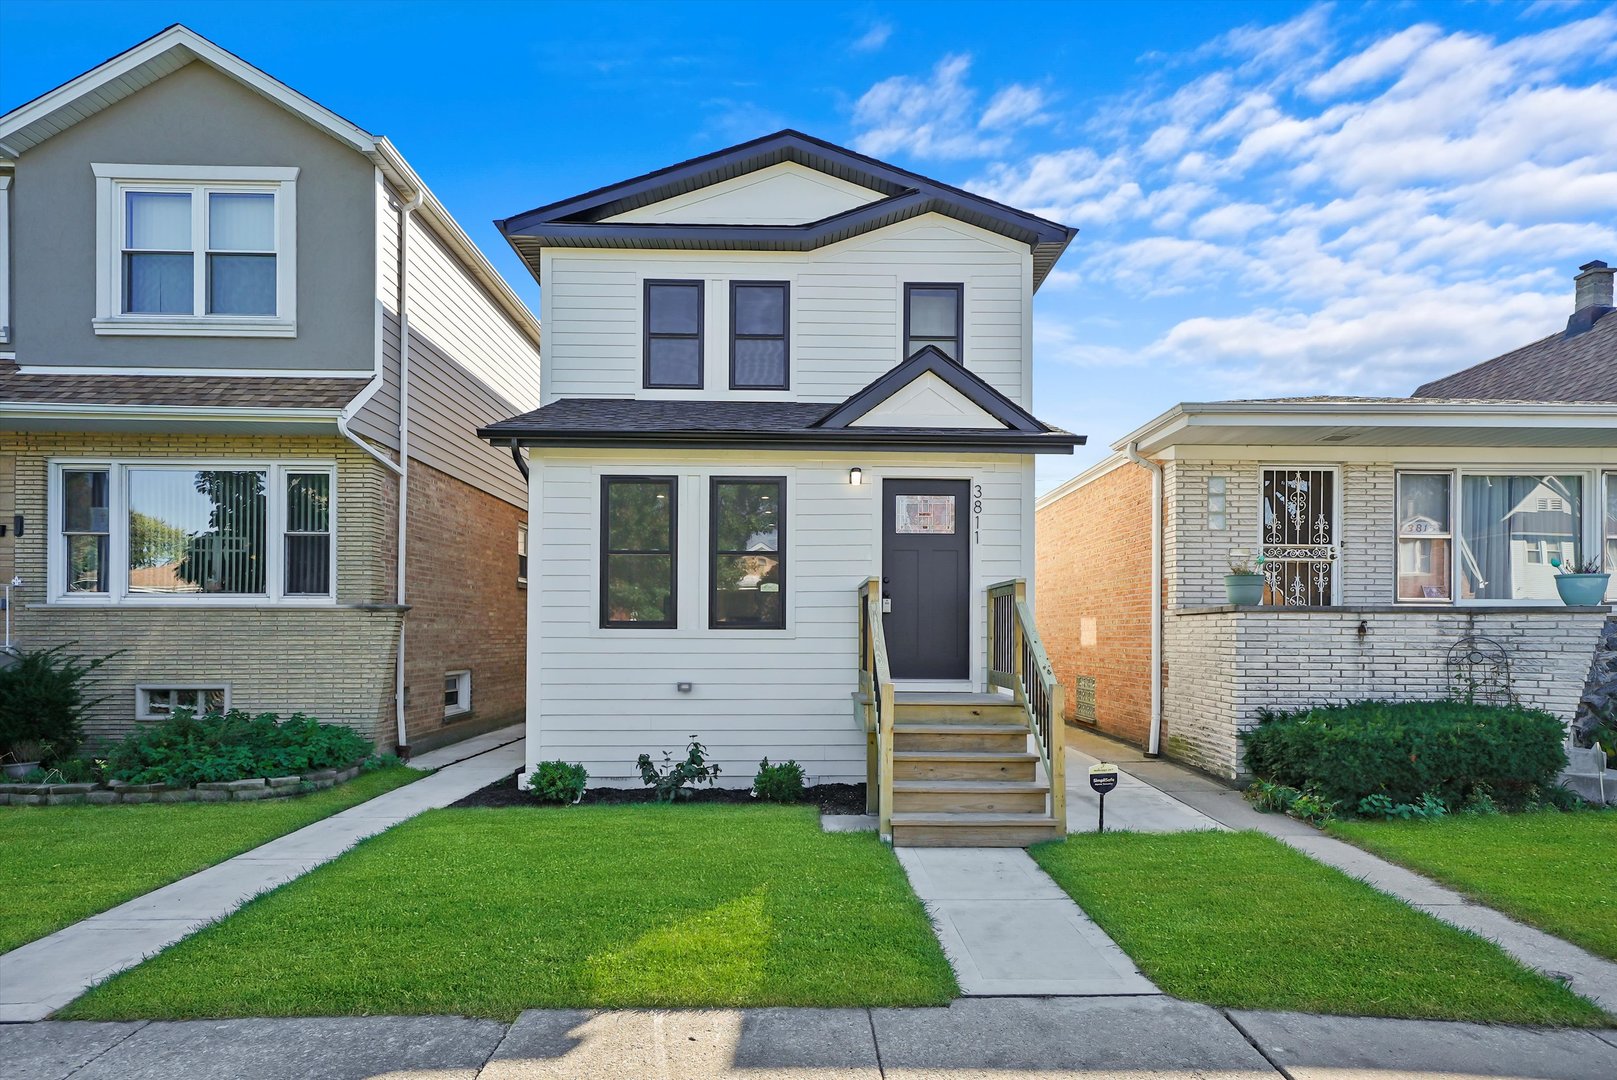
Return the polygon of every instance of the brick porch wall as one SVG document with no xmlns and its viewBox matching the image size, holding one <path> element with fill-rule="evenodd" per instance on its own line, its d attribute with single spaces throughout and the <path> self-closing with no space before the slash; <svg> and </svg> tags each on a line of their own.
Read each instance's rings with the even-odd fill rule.
<svg viewBox="0 0 1617 1080">
<path fill-rule="evenodd" d="M 1151 475 L 1146 469 L 1127 463 L 1036 511 L 1037 620 L 1040 634 L 1065 693 L 1069 721 L 1074 717 L 1078 676 L 1096 680 L 1096 728 L 1142 746 L 1147 741 L 1150 723 L 1151 515 Z"/>
<path fill-rule="evenodd" d="M 0 435 L 0 493 L 9 483 L 15 494 L 0 509 L 25 516 L 25 535 L 0 538 L 0 564 L 10 563 L 27 584 L 14 597 L 14 637 L 26 649 L 77 641 L 74 651 L 93 656 L 123 651 L 97 672 L 93 696 L 107 696 L 92 712 L 86 729 L 93 738 L 115 737 L 134 726 L 136 682 L 230 683 L 233 705 L 252 711 L 306 712 L 321 719 L 349 724 L 386 748 L 392 745 L 393 646 L 400 613 L 391 607 L 390 559 L 393 485 L 390 473 L 346 440 L 308 436 L 260 436 L 9 433 Z M 324 459 L 337 464 L 338 607 L 302 608 L 246 603 L 224 607 L 78 607 L 45 605 L 49 459 L 68 456 L 125 459 Z"/>
<path fill-rule="evenodd" d="M 412 750 L 416 752 L 481 731 L 522 721 L 525 710 L 525 654 L 526 590 L 517 584 L 517 530 L 526 520 L 526 511 L 412 459 L 410 473 L 406 643 L 406 729 Z M 459 669 L 472 672 L 472 711 L 445 720 L 441 690 L 445 674 Z"/>
</svg>

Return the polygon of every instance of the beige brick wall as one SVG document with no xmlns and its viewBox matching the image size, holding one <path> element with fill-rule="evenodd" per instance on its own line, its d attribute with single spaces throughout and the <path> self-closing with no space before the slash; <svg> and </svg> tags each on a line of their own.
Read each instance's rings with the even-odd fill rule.
<svg viewBox="0 0 1617 1080">
<path fill-rule="evenodd" d="M 1351 610 L 1311 611 L 1274 608 L 1170 615 L 1164 632 L 1169 671 L 1164 694 L 1165 752 L 1216 775 L 1233 778 L 1239 774 L 1237 730 L 1255 725 L 1258 710 L 1367 699 L 1418 700 L 1451 696 L 1455 669 L 1448 661 L 1449 648 L 1469 634 L 1497 642 L 1509 658 L 1511 687 L 1524 705 L 1544 709 L 1571 721 L 1604 615 L 1541 609 L 1478 613 L 1455 610 Z"/>
<path fill-rule="evenodd" d="M 10 554 L 26 585 L 16 599 L 13 626 L 18 643 L 29 648 L 72 642 L 86 655 L 123 651 L 98 672 L 96 694 L 106 699 L 93 710 L 88 728 L 93 736 L 112 736 L 134 725 L 136 682 L 230 682 L 233 705 L 253 711 L 306 712 L 326 720 L 350 724 L 388 749 L 392 744 L 393 645 L 400 613 L 391 609 L 394 502 L 392 475 L 346 440 L 308 436 L 126 435 L 57 433 L 0 433 L 0 476 L 15 475 L 15 494 L 0 509 L 25 515 L 25 536 L 0 539 L 0 562 Z M 224 607 L 69 607 L 44 604 L 48 534 L 47 493 L 49 462 L 54 457 L 104 457 L 116 459 L 321 459 L 337 463 L 338 607 L 300 608 L 248 604 Z"/>
</svg>

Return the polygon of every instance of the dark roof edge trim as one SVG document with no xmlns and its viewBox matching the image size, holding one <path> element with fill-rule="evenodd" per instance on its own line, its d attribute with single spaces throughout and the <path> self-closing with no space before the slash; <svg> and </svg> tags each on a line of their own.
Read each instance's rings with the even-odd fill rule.
<svg viewBox="0 0 1617 1080">
<path fill-rule="evenodd" d="M 951 360 L 935 346 L 928 345 L 860 390 L 815 423 L 814 427 L 832 430 L 845 429 L 926 373 L 934 374 L 972 403 L 1011 429 L 1026 433 L 1048 433 L 1049 428 L 962 365 Z"/>
</svg>

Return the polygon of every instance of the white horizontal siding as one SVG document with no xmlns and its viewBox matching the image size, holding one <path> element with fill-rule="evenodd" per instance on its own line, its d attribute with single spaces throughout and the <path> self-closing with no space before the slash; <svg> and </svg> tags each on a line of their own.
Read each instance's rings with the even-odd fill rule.
<svg viewBox="0 0 1617 1080">
<path fill-rule="evenodd" d="M 761 757 L 797 759 L 815 781 L 861 782 L 865 775 L 865 738 L 853 721 L 850 694 L 856 686 L 856 587 L 880 570 L 882 477 L 964 478 L 982 486 L 982 510 L 972 551 L 973 678 L 982 685 L 985 587 L 1031 571 L 1032 471 L 1028 458 L 1007 455 L 951 456 L 943 455 L 669 452 L 641 458 L 626 452 L 547 451 L 534 457 L 530 539 L 528 764 L 559 757 L 583 763 L 596 781 L 639 783 L 632 764 L 640 752 L 680 751 L 693 733 L 706 743 L 730 780 L 749 781 Z M 717 473 L 787 476 L 787 630 L 729 631 L 707 629 L 708 478 Z M 679 628 L 674 630 L 599 629 L 599 491 L 603 473 L 679 476 Z M 864 470 L 864 484 L 850 486 L 847 471 L 856 464 Z M 677 692 L 678 682 L 692 682 L 691 694 Z"/>
<path fill-rule="evenodd" d="M 545 342 L 544 401 L 565 397 L 762 397 L 817 401 L 841 401 L 902 360 L 902 299 L 904 282 L 964 282 L 965 366 L 1024 407 L 1030 394 L 1031 258 L 1026 246 L 938 215 L 928 215 L 841 243 L 807 253 L 547 249 L 543 255 Z M 700 278 L 706 282 L 704 391 L 642 391 L 642 282 L 648 278 Z M 738 279 L 791 281 L 791 390 L 777 393 L 729 391 L 729 282 Z"/>
</svg>

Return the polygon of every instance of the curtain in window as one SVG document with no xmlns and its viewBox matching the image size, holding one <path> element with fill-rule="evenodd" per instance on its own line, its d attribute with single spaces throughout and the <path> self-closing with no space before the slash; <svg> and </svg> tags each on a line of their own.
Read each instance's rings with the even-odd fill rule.
<svg viewBox="0 0 1617 1080">
<path fill-rule="evenodd" d="M 192 247 L 191 195 L 183 192 L 126 192 L 126 229 L 124 263 L 124 311 L 139 314 L 192 314 L 194 300 L 194 268 Z"/>
<path fill-rule="evenodd" d="M 275 315 L 276 309 L 275 196 L 265 193 L 227 193 L 213 192 L 208 194 L 208 311 L 212 314 Z"/>
<path fill-rule="evenodd" d="M 285 530 L 285 579 L 284 590 L 287 595 L 325 595 L 330 593 L 331 552 L 330 535 L 330 475 L 326 473 L 291 473 L 287 475 L 287 504 Z"/>
<path fill-rule="evenodd" d="M 1580 558 L 1582 478 L 1574 476 L 1470 475 L 1461 478 L 1461 597 L 1480 600 L 1557 599 L 1554 581 L 1557 563 L 1575 562 Z"/>
<path fill-rule="evenodd" d="M 154 468 L 129 468 L 129 592 L 136 594 L 262 594 L 266 592 L 267 492 L 264 471 L 190 470 Z"/>
</svg>

